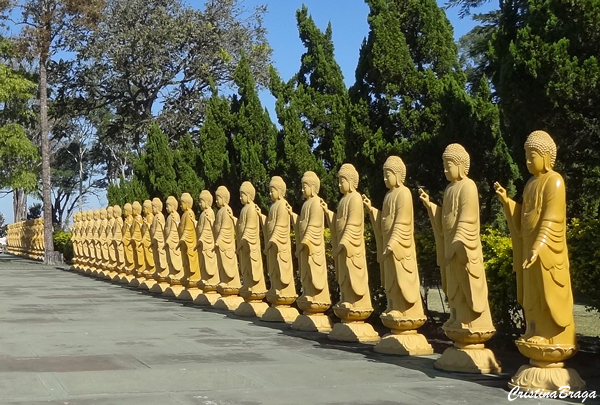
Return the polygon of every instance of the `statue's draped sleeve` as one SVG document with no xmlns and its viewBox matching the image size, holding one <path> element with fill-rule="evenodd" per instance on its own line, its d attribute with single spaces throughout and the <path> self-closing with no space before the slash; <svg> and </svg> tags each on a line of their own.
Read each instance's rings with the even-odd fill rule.
<svg viewBox="0 0 600 405">
<path fill-rule="evenodd" d="M 340 209 L 337 218 L 337 227 L 338 245 L 343 245 L 346 256 L 343 260 L 346 260 L 348 271 L 348 275 L 352 289 L 357 296 L 365 296 L 368 292 L 367 271 L 366 266 L 364 242 L 364 213 L 362 200 L 358 192 L 352 192 L 345 195 L 340 202 Z"/>
<path fill-rule="evenodd" d="M 221 258 L 225 274 L 232 279 L 235 277 L 237 270 L 237 259 L 235 255 L 235 238 L 233 221 L 229 216 L 226 206 L 220 208 L 216 215 L 214 226 L 214 233 L 216 237 L 216 242 L 221 253 Z"/>
<path fill-rule="evenodd" d="M 279 275 L 282 285 L 288 285 L 292 282 L 293 276 L 293 271 L 290 271 L 292 266 L 291 257 L 289 232 L 290 226 L 290 218 L 285 206 L 285 200 L 279 200 L 274 203 L 269 212 L 267 224 L 267 232 L 269 236 L 268 241 L 272 243 L 276 246 L 278 259 L 282 268 Z"/>
<path fill-rule="evenodd" d="M 458 209 L 456 221 L 456 229 L 453 236 L 452 245 L 457 242 L 462 244 L 465 249 L 468 262 L 464 264 L 466 272 L 458 272 L 457 276 L 459 285 L 464 293 L 468 303 L 474 312 L 481 313 L 487 309 L 487 297 L 488 293 L 483 260 L 483 256 L 480 238 L 479 215 L 479 202 L 477 189 L 475 183 L 471 179 L 467 178 L 462 181 L 463 183 L 458 194 Z M 458 260 L 457 256 L 452 260 Z"/>
<path fill-rule="evenodd" d="M 401 288 L 405 286 L 419 285 L 419 278 L 417 266 L 416 253 L 414 241 L 412 197 L 408 188 L 403 187 L 398 190 L 390 194 L 390 215 L 392 219 L 391 229 L 386 232 L 387 236 L 385 243 L 391 248 L 395 261 L 396 280 L 405 300 L 410 303 L 414 303 L 421 299 L 419 288 Z"/>
<path fill-rule="evenodd" d="M 308 252 L 308 261 L 314 263 L 311 267 L 312 271 L 316 273 L 312 278 L 312 283 L 316 290 L 321 291 L 326 287 L 327 279 L 325 261 L 325 251 L 323 231 L 324 231 L 324 213 L 319 203 L 318 198 L 311 198 L 305 202 L 302 208 L 301 214 L 298 219 L 300 243 L 304 244 Z"/>
<path fill-rule="evenodd" d="M 522 206 L 511 199 L 509 199 L 507 204 L 503 205 L 504 210 L 508 225 L 511 237 L 513 250 L 513 270 L 516 274 L 517 284 L 517 298 L 518 302 L 522 307 L 523 303 L 523 270 L 522 265 L 524 260 L 523 255 L 523 242 L 521 230 L 521 216 Z"/>
<path fill-rule="evenodd" d="M 240 230 L 240 241 L 248 243 L 249 253 L 249 257 L 251 261 L 252 274 L 252 278 L 255 283 L 261 280 L 263 270 L 261 265 L 260 236 L 259 218 L 253 203 L 244 206 L 241 212 L 238 225 Z"/>
<path fill-rule="evenodd" d="M 215 218 L 214 212 L 210 207 L 209 209 L 203 210 L 198 221 L 198 242 L 201 242 L 202 255 L 209 259 L 205 261 L 212 265 L 207 265 L 204 271 L 210 276 L 214 276 L 218 270 L 216 266 L 211 264 L 213 264 L 212 260 L 215 259 L 214 242 L 214 238 L 212 226 Z"/>
</svg>

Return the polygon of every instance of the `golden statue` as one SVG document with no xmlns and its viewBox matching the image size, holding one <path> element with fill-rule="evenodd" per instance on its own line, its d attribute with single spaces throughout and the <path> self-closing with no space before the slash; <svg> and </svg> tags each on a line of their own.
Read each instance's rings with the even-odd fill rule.
<svg viewBox="0 0 600 405">
<path fill-rule="evenodd" d="M 169 286 L 167 279 L 169 274 L 169 267 L 167 259 L 167 251 L 165 247 L 165 218 L 162 212 L 163 208 L 163 202 L 158 198 L 153 198 L 152 203 L 152 208 L 153 220 L 150 229 L 151 244 L 154 257 L 155 271 L 151 277 L 157 282 L 150 288 L 150 292 L 163 294 Z"/>
<path fill-rule="evenodd" d="M 434 233 L 436 242 L 437 261 L 441 271 L 443 289 L 447 297 L 450 308 L 450 317 L 443 326 L 446 335 L 455 342 L 454 347 L 448 348 L 436 362 L 435 367 L 443 370 L 473 373 L 493 373 L 500 372 L 501 368 L 492 351 L 483 347 L 483 343 L 492 337 L 495 331 L 491 318 L 488 301 L 488 293 L 480 235 L 479 202 L 477 187 L 474 181 L 467 177 L 470 166 L 470 158 L 466 150 L 459 144 L 452 144 L 447 146 L 442 156 L 445 176 L 450 183 L 445 189 L 442 208 L 429 201 L 429 197 L 423 190 L 419 189 L 420 198 L 427 209 Z"/>
<path fill-rule="evenodd" d="M 108 262 L 109 260 L 108 255 L 106 235 L 106 230 L 108 225 L 107 212 L 107 208 L 100 208 L 100 221 L 97 232 L 98 236 L 99 257 L 97 269 L 93 273 L 92 271 L 92 276 L 98 277 L 102 278 L 103 273 L 107 268 Z"/>
<path fill-rule="evenodd" d="M 155 271 L 154 254 L 150 229 L 154 219 L 152 201 L 150 200 L 145 200 L 143 204 L 142 242 L 144 254 L 144 264 L 142 273 L 142 277 L 139 278 L 139 283 L 138 288 L 148 290 L 156 284 L 156 281 L 153 277 Z"/>
<path fill-rule="evenodd" d="M 582 391 L 586 385 L 574 369 L 566 369 L 563 362 L 578 351 L 573 314 L 573 301 L 566 241 L 566 198 L 565 185 L 562 176 L 553 170 L 556 158 L 556 146 L 549 134 L 543 131 L 534 131 L 528 137 L 525 143 L 526 165 L 532 176 L 525 185 L 522 206 L 509 198 L 505 189 L 495 182 L 494 186 L 507 218 L 513 245 L 513 266 L 517 276 L 517 298 L 524 311 L 526 323 L 526 331 L 515 343 L 522 354 L 530 359 L 530 364 L 522 366 L 508 384 L 511 388 L 517 386 L 524 390 L 558 391 L 561 386 L 570 386 L 570 391 Z"/>
<path fill-rule="evenodd" d="M 90 264 L 89 269 L 85 271 L 87 275 L 92 275 L 98 270 L 101 265 L 102 260 L 101 257 L 100 229 L 101 223 L 100 212 L 99 208 L 93 211 L 91 231 L 90 258 Z"/>
<path fill-rule="evenodd" d="M 340 287 L 340 302 L 334 306 L 334 313 L 343 321 L 334 325 L 328 336 L 331 340 L 368 342 L 367 341 L 379 341 L 379 336 L 371 325 L 363 322 L 373 312 L 368 282 L 368 275 L 364 235 L 364 210 L 361 196 L 357 190 L 359 175 L 353 165 L 347 163 L 342 165 L 338 173 L 339 188 L 343 196 L 340 200 L 335 214 L 327 208 L 327 203 L 320 201 L 328 219 L 332 237 L 333 255 L 335 263 L 337 281 Z"/>
<path fill-rule="evenodd" d="M 74 222 L 71 231 L 71 239 L 73 246 L 73 254 L 72 265 L 71 270 L 74 271 L 79 268 L 79 264 L 81 260 L 80 243 L 81 216 L 81 212 L 76 212 L 73 217 Z M 7 246 L 10 246 L 10 238 L 11 236 L 9 232 L 7 235 Z"/>
<path fill-rule="evenodd" d="M 91 267 L 93 247 L 93 212 L 89 210 L 85 212 L 85 221 L 82 227 L 83 250 L 84 256 L 83 264 L 81 268 L 81 272 L 87 274 L 87 273 Z"/>
<path fill-rule="evenodd" d="M 211 194 L 208 190 L 202 190 L 199 197 L 201 212 L 199 216 L 197 227 L 197 243 L 196 248 L 199 254 L 201 281 L 200 279 L 199 286 L 203 291 L 194 301 L 196 304 L 201 305 L 213 306 L 221 296 L 217 291 L 217 287 L 220 281 L 219 276 L 213 231 L 213 225 L 215 221 L 215 215 L 212 208 L 213 198 Z"/>
<path fill-rule="evenodd" d="M 260 237 L 260 219 L 254 202 L 255 194 L 255 188 L 250 182 L 244 181 L 240 188 L 240 199 L 243 206 L 237 224 L 237 250 L 239 255 L 240 265 L 243 280 L 243 284 L 240 290 L 240 295 L 245 301 L 235 310 L 235 314 L 242 316 L 250 316 L 261 317 L 269 306 L 263 301 L 267 292 L 263 268 Z"/>
<path fill-rule="evenodd" d="M 188 300 L 195 300 L 202 291 L 197 287 L 200 280 L 199 261 L 198 252 L 196 249 L 197 240 L 196 227 L 196 220 L 195 215 L 192 209 L 193 203 L 193 199 L 189 193 L 183 193 L 181 197 L 181 208 L 183 212 L 179 229 L 179 237 L 178 248 L 181 249 L 183 266 L 185 274 L 182 284 L 186 288 L 178 298 Z"/>
<path fill-rule="evenodd" d="M 332 328 L 331 319 L 323 313 L 331 306 L 331 302 L 328 281 L 324 234 L 325 219 L 318 194 L 320 187 L 320 181 L 317 175 L 311 171 L 306 171 L 301 180 L 303 195 L 306 200 L 301 209 L 300 216 L 294 213 L 289 205 L 286 207 L 294 225 L 294 229 L 296 240 L 296 256 L 298 260 L 300 277 L 302 288 L 302 294 L 296 301 L 297 305 L 304 313 L 296 318 L 291 327 L 297 330 L 325 332 L 330 332 Z"/>
<path fill-rule="evenodd" d="M 113 239 L 113 228 L 115 220 L 113 210 L 114 212 L 114 207 L 110 206 L 106 208 L 106 212 L 107 224 L 105 228 L 105 247 L 103 247 L 103 251 L 106 251 L 106 266 L 101 275 L 102 278 L 107 279 L 111 279 L 113 274 L 115 273 L 115 269 L 116 265 L 115 261 Z"/>
<path fill-rule="evenodd" d="M 235 311 L 244 300 L 238 295 L 241 285 L 236 250 L 235 227 L 237 220 L 234 216 L 229 204 L 230 200 L 230 194 L 227 188 L 223 186 L 219 186 L 216 191 L 216 202 L 219 209 L 216 215 L 213 227 L 220 283 L 216 288 L 221 297 L 213 306 L 216 308 Z"/>
<path fill-rule="evenodd" d="M 294 280 L 292 254 L 290 235 L 290 216 L 288 212 L 289 203 L 285 200 L 286 184 L 280 176 L 272 176 L 269 187 L 272 204 L 269 210 L 268 217 L 262 214 L 259 207 L 255 206 L 258 211 L 264 236 L 265 247 L 264 251 L 267 261 L 267 272 L 270 282 L 270 288 L 266 296 L 271 305 L 261 317 L 265 321 L 293 323 L 299 315 L 298 311 L 290 306 L 297 298 Z"/>
<path fill-rule="evenodd" d="M 136 266 L 135 257 L 135 249 L 132 244 L 133 226 L 134 221 L 132 204 L 126 203 L 123 208 L 125 217 L 122 230 L 122 241 L 124 252 L 124 266 L 125 274 L 121 274 L 120 283 L 128 284 L 136 277 L 132 274 Z"/>
<path fill-rule="evenodd" d="M 180 217 L 177 211 L 178 207 L 178 202 L 175 197 L 169 196 L 166 201 L 166 206 L 168 215 L 166 220 L 164 234 L 164 249 L 166 253 L 169 274 L 168 272 L 167 280 L 170 285 L 163 294 L 166 296 L 179 297 L 184 288 L 181 283 L 184 274 L 181 251 L 178 249 L 179 239 L 178 227 L 180 223 Z"/>
<path fill-rule="evenodd" d="M 133 220 L 131 228 L 131 238 L 130 242 L 133 248 L 134 267 L 132 274 L 135 278 L 130 281 L 129 286 L 137 288 L 145 279 L 143 272 L 145 269 L 143 237 L 142 231 L 144 220 L 142 216 L 142 205 L 137 201 L 132 202 L 132 210 Z"/>
<path fill-rule="evenodd" d="M 383 176 L 385 185 L 390 190 L 385 194 L 382 211 L 372 207 L 370 199 L 363 195 L 363 202 L 368 212 L 374 229 L 377 246 L 377 259 L 380 265 L 381 282 L 386 292 L 387 307 L 380 317 L 383 324 L 392 330 L 390 334 L 385 335 L 375 347 L 375 351 L 382 353 L 406 355 L 427 355 L 433 353 L 433 349 L 424 336 L 416 332 L 426 321 L 420 290 L 420 283 L 414 237 L 414 225 L 413 202 L 411 192 L 404 184 L 407 169 L 399 156 L 389 156 L 383 166 Z"/>
<path fill-rule="evenodd" d="M 120 205 L 115 205 L 113 208 L 113 215 L 115 220 L 114 222 L 112 231 L 113 235 L 113 243 L 115 259 L 115 271 L 111 278 L 112 282 L 116 282 L 120 281 L 120 277 L 125 274 L 125 264 L 123 240 L 123 226 L 122 211 Z"/>
</svg>

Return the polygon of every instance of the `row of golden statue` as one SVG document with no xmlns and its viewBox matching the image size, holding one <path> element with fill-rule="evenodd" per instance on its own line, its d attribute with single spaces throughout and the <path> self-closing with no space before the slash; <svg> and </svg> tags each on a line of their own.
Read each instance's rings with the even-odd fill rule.
<svg viewBox="0 0 600 405">
<path fill-rule="evenodd" d="M 45 247 L 44 238 L 44 226 L 42 218 L 38 218 L 7 225 L 7 252 L 32 259 L 37 260 L 43 259 Z"/>
<path fill-rule="evenodd" d="M 88 274 L 204 305 L 234 311 L 236 315 L 260 317 L 264 321 L 289 322 L 294 330 L 326 332 L 331 340 L 376 342 L 376 352 L 404 355 L 432 355 L 432 347 L 417 329 L 425 323 L 414 239 L 413 204 L 410 190 L 404 185 L 406 167 L 398 156 L 390 156 L 383 165 L 383 176 L 387 191 L 381 211 L 357 191 L 359 176 L 352 164 L 344 164 L 337 175 L 342 196 L 334 213 L 318 195 L 320 182 L 315 172 L 306 172 L 301 180 L 305 201 L 298 215 L 285 200 L 286 184 L 279 175 L 270 179 L 271 208 L 266 216 L 254 202 L 256 190 L 249 181 L 240 186 L 241 211 L 237 219 L 229 205 L 230 193 L 223 185 L 216 190 L 217 214 L 213 211 L 213 196 L 206 189 L 198 195 L 201 212 L 197 220 L 192 210 L 193 198 L 185 192 L 179 200 L 171 196 L 166 200 L 167 219 L 159 198 L 120 206 L 76 214 L 73 228 L 74 268 Z M 557 148 L 548 133 L 537 130 L 529 135 L 525 144 L 527 166 L 532 176 L 525 187 L 522 205 L 512 200 L 497 182 L 494 186 L 506 213 L 514 249 L 514 264 L 518 285 L 518 299 L 525 312 L 526 331 L 516 342 L 520 352 L 531 360 L 511 380 L 508 386 L 553 391 L 568 384 L 574 392 L 586 386 L 574 369 L 565 368 L 563 362 L 577 352 L 566 238 L 566 210 L 565 189 L 562 177 L 553 170 Z M 441 206 L 434 204 L 421 188 L 418 195 L 427 209 L 435 235 L 438 260 L 451 315 L 442 328 L 455 343 L 435 363 L 436 369 L 476 373 L 498 373 L 502 369 L 493 352 L 483 344 L 495 334 L 488 303 L 488 293 L 480 236 L 478 191 L 475 182 L 467 177 L 471 158 L 460 144 L 450 144 L 442 155 L 447 185 Z M 381 338 L 366 320 L 373 311 L 369 290 L 364 235 L 365 209 L 374 227 L 382 281 L 387 297 L 387 306 L 380 319 L 392 331 Z M 341 322 L 335 323 L 324 313 L 331 305 L 327 279 L 324 227 L 331 229 L 333 258 L 341 299 L 332 309 Z M 298 261 L 302 295 L 297 297 L 293 274 L 294 255 Z M 263 255 L 271 288 L 267 290 L 263 267 Z M 295 253 L 289 237 L 292 225 L 296 239 Z M 295 302 L 302 315 L 291 305 Z"/>
</svg>

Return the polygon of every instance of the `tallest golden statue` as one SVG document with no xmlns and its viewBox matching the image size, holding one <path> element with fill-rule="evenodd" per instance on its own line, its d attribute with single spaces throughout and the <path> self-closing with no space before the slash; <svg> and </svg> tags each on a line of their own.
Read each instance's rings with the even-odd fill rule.
<svg viewBox="0 0 600 405">
<path fill-rule="evenodd" d="M 523 194 L 523 205 L 519 204 L 508 197 L 506 190 L 496 182 L 494 186 L 507 218 L 513 244 L 513 266 L 517 276 L 517 298 L 524 310 L 526 323 L 526 332 L 515 342 L 521 353 L 531 359 L 530 365 L 522 366 L 509 383 L 511 387 L 517 386 L 522 389 L 555 391 L 562 386 L 569 386 L 572 391 L 582 390 L 585 385 L 575 370 L 564 368 L 562 362 L 575 354 L 577 350 L 573 312 L 573 301 L 566 241 L 566 194 L 563 177 L 553 170 L 556 157 L 556 146 L 550 135 L 543 131 L 534 131 L 528 137 L 525 143 L 526 162 L 528 170 L 533 176 L 527 181 Z"/>
</svg>

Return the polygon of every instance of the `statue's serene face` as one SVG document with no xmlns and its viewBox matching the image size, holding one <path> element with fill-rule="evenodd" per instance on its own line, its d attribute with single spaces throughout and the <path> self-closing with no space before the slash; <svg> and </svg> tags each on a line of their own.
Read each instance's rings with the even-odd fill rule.
<svg viewBox="0 0 600 405">
<path fill-rule="evenodd" d="M 347 179 L 343 177 L 339 177 L 338 180 L 339 180 L 339 184 L 338 185 L 341 193 L 345 195 L 346 194 L 351 190 L 350 184 Z"/>
<path fill-rule="evenodd" d="M 311 198 L 313 195 L 313 190 L 311 186 L 311 185 L 306 182 L 302 182 L 302 188 L 303 194 L 306 199 Z"/>
<path fill-rule="evenodd" d="M 174 211 L 173 207 L 174 209 L 172 202 L 168 200 L 166 204 L 166 209 L 169 214 L 173 212 Z"/>
<path fill-rule="evenodd" d="M 240 199 L 241 203 L 245 205 L 249 203 L 249 201 L 250 201 L 248 196 L 245 192 L 241 192 L 240 195 Z"/>
<path fill-rule="evenodd" d="M 387 188 L 389 189 L 393 189 L 397 187 L 399 185 L 398 182 L 396 174 L 391 170 L 385 168 L 384 173 L 384 182 Z"/>
<path fill-rule="evenodd" d="M 152 207 L 152 213 L 155 215 L 157 215 L 159 211 L 158 207 L 153 204 Z"/>
<path fill-rule="evenodd" d="M 219 195 L 217 195 L 216 198 L 216 202 L 218 207 L 220 208 L 224 206 L 224 202 L 222 197 Z"/>
<path fill-rule="evenodd" d="M 443 162 L 445 175 L 448 181 L 453 182 L 460 180 L 460 167 L 453 162 L 447 159 L 444 159 Z"/>
<path fill-rule="evenodd" d="M 187 203 L 183 200 L 182 201 L 181 199 L 180 204 L 182 211 L 184 211 L 188 210 L 189 207 Z"/>
<path fill-rule="evenodd" d="M 529 172 L 533 175 L 538 175 L 546 172 L 545 166 L 544 157 L 538 153 L 538 152 L 528 148 L 526 148 L 526 164 Z"/>
<path fill-rule="evenodd" d="M 274 202 L 280 199 L 280 194 L 278 190 L 274 187 L 270 187 L 270 197 L 273 202 Z"/>
<path fill-rule="evenodd" d="M 201 210 L 206 210 L 207 208 L 207 204 L 205 200 L 204 199 L 200 199 L 200 206 Z"/>
</svg>

